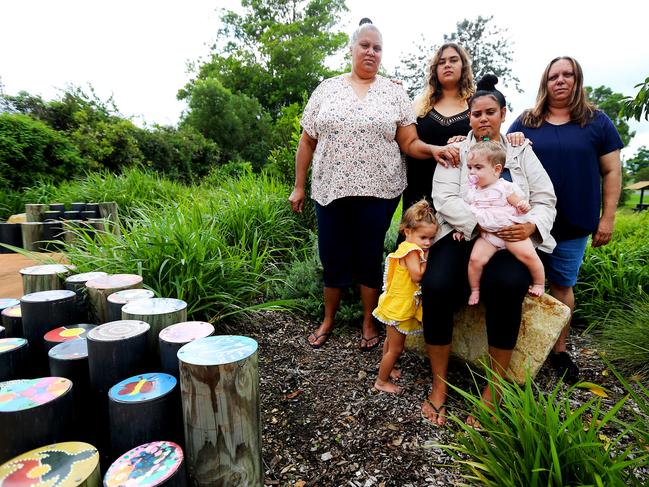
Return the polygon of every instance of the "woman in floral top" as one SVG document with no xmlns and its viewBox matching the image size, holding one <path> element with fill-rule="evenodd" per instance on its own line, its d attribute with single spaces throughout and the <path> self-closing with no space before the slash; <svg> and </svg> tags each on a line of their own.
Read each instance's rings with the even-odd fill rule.
<svg viewBox="0 0 649 487">
<path fill-rule="evenodd" d="M 314 349 L 324 345 L 333 328 L 335 316 L 343 288 L 351 286 L 353 281 L 359 284 L 364 313 L 360 345 L 361 350 L 373 349 L 379 342 L 378 332 L 371 313 L 376 306 L 382 279 L 382 262 L 384 237 L 406 183 L 406 173 L 401 151 L 420 160 L 433 157 L 441 163 L 457 163 L 458 149 L 429 145 L 418 139 L 415 124 L 416 118 L 408 98 L 402 87 L 377 74 L 382 57 L 382 37 L 378 29 L 367 19 L 363 19 L 351 38 L 352 72 L 325 80 L 314 91 L 305 109 L 301 122 L 303 132 L 297 149 L 295 187 L 289 199 L 294 211 L 302 212 L 308 168 L 312 165 L 311 195 L 315 202 L 318 230 L 319 253 L 324 272 L 324 298 L 325 310 L 323 322 L 307 339 Z"/>
</svg>

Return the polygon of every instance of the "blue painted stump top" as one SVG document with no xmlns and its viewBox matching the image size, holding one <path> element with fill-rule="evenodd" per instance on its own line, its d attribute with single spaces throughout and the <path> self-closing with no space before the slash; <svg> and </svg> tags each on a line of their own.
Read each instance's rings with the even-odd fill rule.
<svg viewBox="0 0 649 487">
<path fill-rule="evenodd" d="M 0 383 L 0 412 L 15 412 L 37 407 L 52 401 L 65 394 L 72 388 L 72 382 L 66 378 L 58 377 L 44 377 L 42 378 L 19 380 L 13 380 Z"/>
<path fill-rule="evenodd" d="M 150 325 L 142 321 L 134 320 L 118 320 L 100 325 L 94 328 L 87 333 L 87 338 L 90 340 L 101 341 L 116 341 L 123 340 L 135 337 L 147 332 L 150 330 Z"/>
<path fill-rule="evenodd" d="M 29 303 L 39 303 L 63 300 L 72 298 L 76 296 L 76 294 L 74 291 L 66 290 L 49 290 L 47 291 L 41 291 L 28 294 L 24 295 L 19 301 Z"/>
<path fill-rule="evenodd" d="M 180 446 L 172 442 L 164 441 L 156 441 L 138 446 L 120 456 L 109 468 L 104 477 L 104 487 L 119 487 L 123 486 L 136 487 L 150 487 L 162 484 L 174 474 L 182 464 L 184 455 Z"/>
<path fill-rule="evenodd" d="M 58 344 L 48 351 L 48 355 L 54 359 L 59 360 L 75 360 L 88 358 L 88 351 L 87 340 L 83 337 L 82 339 L 69 341 Z"/>
<path fill-rule="evenodd" d="M 0 354 L 12 351 L 27 345 L 27 340 L 23 338 L 2 338 L 0 341 Z"/>
<path fill-rule="evenodd" d="M 118 402 L 143 402 L 159 398 L 171 392 L 176 387 L 177 381 L 172 375 L 161 373 L 147 373 L 128 378 L 111 387 L 108 394 L 111 399 Z"/>
<path fill-rule="evenodd" d="M 13 298 L 0 298 L 0 311 L 4 310 L 4 309 L 12 307 L 18 305 L 20 302 L 20 300 Z"/>
<path fill-rule="evenodd" d="M 232 335 L 223 335 L 197 339 L 181 347 L 177 354 L 179 360 L 186 363 L 195 365 L 212 366 L 227 364 L 236 362 L 245 359 L 253 354 L 257 351 L 258 345 L 256 341 L 248 337 Z"/>
</svg>

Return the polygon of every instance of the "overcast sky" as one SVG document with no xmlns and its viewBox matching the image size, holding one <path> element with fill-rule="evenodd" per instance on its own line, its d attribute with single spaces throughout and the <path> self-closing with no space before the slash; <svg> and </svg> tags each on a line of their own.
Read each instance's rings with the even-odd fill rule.
<svg viewBox="0 0 649 487">
<path fill-rule="evenodd" d="M 176 92 L 188 81 L 187 63 L 208 55 L 219 25 L 218 7 L 236 8 L 240 3 L 233 0 L 114 0 L 110 2 L 91 0 L 3 0 L 0 6 L 0 75 L 5 93 L 15 94 L 22 89 L 51 100 L 68 84 L 84 87 L 90 82 L 102 99 L 112 95 L 120 111 L 140 125 L 144 123 L 176 124 L 185 104 L 176 100 Z M 400 57 L 424 35 L 433 44 L 441 43 L 443 34 L 454 32 L 457 20 L 493 15 L 495 24 L 507 30 L 514 53 L 513 73 L 520 79 L 524 94 L 504 91 L 514 108 L 508 123 L 523 109 L 533 104 L 541 74 L 546 64 L 557 55 L 571 55 L 578 59 L 584 68 L 586 84 L 594 87 L 604 85 L 627 95 L 635 94 L 634 85 L 649 77 L 649 44 L 646 12 L 637 1 L 619 0 L 614 2 L 553 0 L 529 2 L 465 0 L 461 2 L 443 2 L 432 0 L 347 0 L 349 11 L 344 16 L 341 27 L 349 34 L 362 16 L 369 16 L 384 34 L 384 67 L 391 71 L 399 64 Z M 623 154 L 629 158 L 641 144 L 649 146 L 649 121 L 631 124 L 637 135 Z"/>
</svg>

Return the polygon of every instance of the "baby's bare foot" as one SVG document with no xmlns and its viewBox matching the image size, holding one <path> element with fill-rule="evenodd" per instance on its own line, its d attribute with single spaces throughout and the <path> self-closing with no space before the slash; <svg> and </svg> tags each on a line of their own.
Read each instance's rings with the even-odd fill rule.
<svg viewBox="0 0 649 487">
<path fill-rule="evenodd" d="M 395 380 L 395 381 L 400 379 L 401 377 L 401 373 L 400 369 L 393 368 L 390 373 L 389 375 L 390 379 Z"/>
<path fill-rule="evenodd" d="M 544 285 L 542 284 L 534 284 L 529 287 L 528 292 L 531 296 L 539 297 L 543 295 L 544 293 Z"/>
<path fill-rule="evenodd" d="M 475 305 L 479 303 L 480 295 L 480 291 L 478 290 L 473 290 L 470 295 L 468 302 L 469 305 Z"/>
<path fill-rule="evenodd" d="M 402 388 L 391 382 L 387 381 L 382 381 L 379 379 L 377 379 L 374 384 L 374 388 L 380 391 L 386 392 L 388 393 L 397 394 L 401 393 Z"/>
</svg>

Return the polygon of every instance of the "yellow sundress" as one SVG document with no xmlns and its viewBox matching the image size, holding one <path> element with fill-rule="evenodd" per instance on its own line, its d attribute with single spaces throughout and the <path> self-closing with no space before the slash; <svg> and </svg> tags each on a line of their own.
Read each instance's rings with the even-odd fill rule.
<svg viewBox="0 0 649 487">
<path fill-rule="evenodd" d="M 386 325 L 394 326 L 400 332 L 405 335 L 423 333 L 422 323 L 421 290 L 419 284 L 412 281 L 408 269 L 399 264 L 399 260 L 413 251 L 419 252 L 421 260 L 424 256 L 423 250 L 416 244 L 404 241 L 399 246 L 395 252 L 389 254 L 386 259 L 385 265 L 383 291 L 379 298 L 378 305 L 373 312 L 373 316 Z"/>
</svg>

